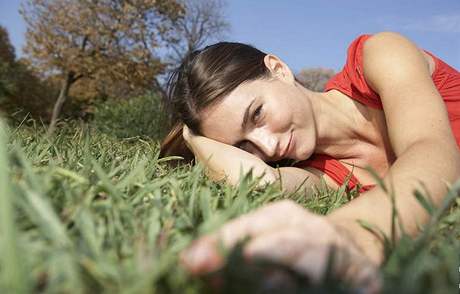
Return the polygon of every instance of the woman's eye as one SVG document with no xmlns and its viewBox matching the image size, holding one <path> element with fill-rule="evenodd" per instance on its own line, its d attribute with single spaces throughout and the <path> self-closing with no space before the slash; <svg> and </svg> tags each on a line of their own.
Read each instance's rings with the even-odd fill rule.
<svg viewBox="0 0 460 294">
<path fill-rule="evenodd" d="M 254 121 L 252 122 L 257 122 L 257 120 L 261 117 L 263 106 L 261 105 L 257 107 L 253 114 L 252 120 Z"/>
</svg>

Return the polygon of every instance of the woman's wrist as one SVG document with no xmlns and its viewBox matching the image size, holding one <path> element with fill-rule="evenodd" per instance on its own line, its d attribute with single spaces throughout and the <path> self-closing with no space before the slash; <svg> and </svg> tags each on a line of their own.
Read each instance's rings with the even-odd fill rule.
<svg viewBox="0 0 460 294">
<path fill-rule="evenodd" d="M 337 219 L 333 219 L 326 216 L 326 218 L 332 226 L 336 232 L 335 251 L 333 263 L 343 280 L 347 281 L 356 287 L 367 289 L 364 293 L 377 293 L 382 286 L 382 277 L 379 271 L 381 261 L 380 250 L 376 247 L 369 247 L 368 244 L 361 242 L 367 238 L 362 239 L 362 229 L 356 227 L 347 221 L 343 221 L 337 222 Z"/>
<path fill-rule="evenodd" d="M 371 233 L 364 228 L 354 219 L 346 219 L 338 217 L 331 215 L 325 216 L 332 224 L 336 229 L 338 233 L 341 237 L 343 242 L 350 244 L 367 257 L 374 265 L 378 266 L 382 263 L 384 258 L 383 253 L 383 246 L 382 242 Z"/>
</svg>

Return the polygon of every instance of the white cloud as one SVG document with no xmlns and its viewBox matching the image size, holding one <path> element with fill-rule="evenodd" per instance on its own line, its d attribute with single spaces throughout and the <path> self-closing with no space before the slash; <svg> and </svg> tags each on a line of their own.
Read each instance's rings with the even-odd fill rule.
<svg viewBox="0 0 460 294">
<path fill-rule="evenodd" d="M 403 29 L 409 30 L 422 31 L 437 32 L 456 33 L 460 33 L 460 14 L 446 14 L 444 15 L 435 15 L 426 19 L 420 20 L 413 20 L 403 25 Z"/>
<path fill-rule="evenodd" d="M 399 16 L 386 16 L 376 19 L 377 23 L 385 29 L 392 30 L 390 29 L 413 31 L 432 32 L 455 33 L 460 33 L 460 13 L 452 13 L 450 14 L 440 14 L 422 18 L 419 19 L 403 18 Z"/>
</svg>

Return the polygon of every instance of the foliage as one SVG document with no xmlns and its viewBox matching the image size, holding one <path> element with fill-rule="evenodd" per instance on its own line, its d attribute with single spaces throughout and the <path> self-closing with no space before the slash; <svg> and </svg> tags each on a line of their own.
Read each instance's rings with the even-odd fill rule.
<svg viewBox="0 0 460 294">
<path fill-rule="evenodd" d="M 7 31 L 4 27 L 0 26 L 0 99 L 5 98 L 5 96 L 9 96 L 14 90 L 14 83 L 9 76 L 12 66 L 15 61 L 15 54 L 14 49 L 10 42 L 9 35 Z"/>
<path fill-rule="evenodd" d="M 26 41 L 24 52 L 35 68 L 44 75 L 60 75 L 62 79 L 61 89 L 56 101 L 51 119 L 50 132 L 52 132 L 63 105 L 73 84 L 81 79 L 98 81 L 87 85 L 114 84 L 118 82 L 132 90 L 151 89 L 154 84 L 155 76 L 165 68 L 157 56 L 157 51 L 171 27 L 171 23 L 181 16 L 183 9 L 177 1 L 171 0 L 160 1 L 150 0 L 127 1 L 117 0 L 103 0 L 99 1 L 85 0 L 78 1 L 68 0 L 26 0 L 20 10 L 27 24 Z"/>
<path fill-rule="evenodd" d="M 9 63 L 13 63 L 16 57 L 15 54 L 14 48 L 11 43 L 10 40 L 8 32 L 3 26 L 0 26 L 0 59 L 4 62 Z"/>
<path fill-rule="evenodd" d="M 47 139 L 42 128 L 35 126 L 31 120 L 26 127 L 11 129 L 8 141 L 4 137 L 5 126 L 0 126 L 0 278 L 0 292 L 95 293 L 201 293 L 202 281 L 189 278 L 178 264 L 178 252 L 197 236 L 214 229 L 225 221 L 269 202 L 288 197 L 318 213 L 327 214 L 356 195 L 348 195 L 343 187 L 335 192 L 322 185 L 316 194 L 306 195 L 301 191 L 285 196 L 275 185 L 260 189 L 256 188 L 257 180 L 247 175 L 237 187 L 211 182 L 204 174 L 200 166 L 167 167 L 165 159 L 159 159 L 159 142 L 145 138 L 118 139 L 94 129 L 87 125 L 64 124 L 53 137 Z M 460 200 L 450 197 L 457 203 L 447 206 L 449 210 L 419 238 L 415 240 L 405 237 L 395 248 L 383 270 L 386 283 L 383 293 L 456 293 L 459 281 L 458 267 L 460 263 Z M 260 268 L 244 268 L 237 255 L 230 255 L 228 266 L 234 265 L 235 281 L 250 281 L 255 278 L 267 282 L 265 274 L 260 275 Z M 335 292 L 326 292 L 331 286 L 323 289 L 316 289 L 314 293 L 347 293 L 347 289 L 336 288 Z M 302 280 L 281 268 L 296 283 Z M 240 287 L 240 293 L 248 292 L 246 287 Z"/>
<path fill-rule="evenodd" d="M 167 116 L 161 105 L 160 97 L 154 94 L 150 94 L 129 99 L 119 100 L 108 100 L 94 106 L 94 116 L 91 123 L 97 129 L 105 134 L 109 134 L 115 137 L 120 138 L 147 137 L 151 139 L 160 139 L 165 135 L 164 133 L 167 128 Z"/>
<path fill-rule="evenodd" d="M 5 97 L 9 97 L 14 90 L 15 89 L 14 84 L 14 83 L 9 77 L 10 70 L 11 66 L 10 64 L 0 59 L 0 102 L 2 102 L 7 98 Z"/>
<path fill-rule="evenodd" d="M 161 70 L 162 66 L 156 55 L 155 50 L 160 44 L 162 36 L 170 29 L 171 24 L 182 12 L 180 5 L 174 1 L 154 1 L 150 0 L 136 1 L 94 1 L 84 0 L 80 1 L 60 0 L 28 0 L 21 8 L 21 12 L 27 24 L 26 45 L 24 51 L 34 66 L 44 73 L 60 72 L 65 74 L 70 71 L 74 73 L 74 79 L 81 77 L 118 80 L 130 81 L 131 86 L 138 86 L 150 87 L 152 78 Z"/>
<path fill-rule="evenodd" d="M 37 74 L 32 71 L 24 59 L 16 60 L 14 49 L 10 42 L 8 33 L 6 29 L 0 26 L 0 108 L 5 112 L 11 114 L 20 110 L 23 112 L 29 113 L 38 118 L 46 116 L 54 100 L 56 93 L 51 85 L 44 82 L 39 79 Z"/>
</svg>

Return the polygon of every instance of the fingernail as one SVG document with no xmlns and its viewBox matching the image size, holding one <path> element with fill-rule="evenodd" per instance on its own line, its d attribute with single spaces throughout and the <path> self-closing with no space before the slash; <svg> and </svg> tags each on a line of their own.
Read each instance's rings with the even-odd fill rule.
<svg viewBox="0 0 460 294">
<path fill-rule="evenodd" d="M 200 245 L 199 246 L 195 246 L 195 248 L 193 248 L 193 250 L 190 255 L 190 259 L 193 264 L 197 265 L 203 263 L 209 256 L 208 252 L 209 248 L 205 248 L 208 246 Z"/>
<path fill-rule="evenodd" d="M 192 273 L 197 274 L 204 272 L 211 271 L 215 269 L 220 263 L 220 259 L 214 248 L 205 243 L 200 243 L 202 244 L 197 244 L 192 247 L 185 252 L 183 256 L 186 265 Z"/>
</svg>

